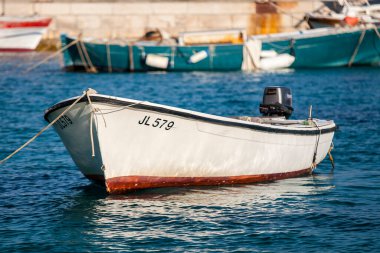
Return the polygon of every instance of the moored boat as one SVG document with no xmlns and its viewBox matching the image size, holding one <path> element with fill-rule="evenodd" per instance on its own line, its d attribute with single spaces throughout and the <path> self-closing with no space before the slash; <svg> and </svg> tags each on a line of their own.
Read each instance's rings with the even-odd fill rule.
<svg viewBox="0 0 380 253">
<path fill-rule="evenodd" d="M 285 68 L 312 68 L 354 66 L 359 65 L 378 66 L 380 62 L 380 35 L 379 28 L 373 25 L 366 25 L 347 28 L 323 28 L 294 32 L 251 36 L 242 44 L 218 44 L 196 45 L 155 45 L 146 42 L 126 43 L 116 43 L 101 41 L 93 41 L 71 38 L 65 35 L 61 35 L 64 59 L 65 70 L 76 70 L 117 72 L 122 71 L 128 72 L 139 71 L 213 71 L 252 70 L 256 69 L 269 70 Z"/>
<path fill-rule="evenodd" d="M 370 25 L 370 26 L 347 28 L 322 28 L 296 32 L 253 36 L 249 39 L 261 42 L 260 50 L 265 51 L 273 51 L 279 54 L 287 54 L 295 57 L 294 61 L 288 66 L 291 68 L 309 68 L 332 67 L 352 66 L 359 65 L 378 66 L 380 63 L 380 35 L 378 27 Z"/>
<path fill-rule="evenodd" d="M 341 14 L 336 14 L 324 15 L 320 14 L 308 13 L 305 17 L 310 27 L 310 28 L 315 29 L 320 28 L 337 27 L 341 27 L 354 26 L 358 24 L 360 20 L 356 17 L 349 17 L 345 15 Z"/>
<path fill-rule="evenodd" d="M 306 13 L 305 18 L 311 28 L 341 27 L 354 26 L 364 24 L 380 24 L 380 4 L 370 4 L 367 0 L 361 1 L 353 0 L 340 0 L 333 3 L 325 3 L 326 6 L 321 6 L 325 8 L 319 8 L 316 12 Z"/>
<path fill-rule="evenodd" d="M 32 51 L 36 49 L 43 35 L 46 31 L 51 21 L 51 18 L 31 17 L 8 17 L 4 16 L 0 18 L 0 51 L 8 51 L 12 52 L 27 51 Z"/>
<path fill-rule="evenodd" d="M 46 111 L 45 119 L 50 122 L 59 117 L 54 126 L 74 161 L 85 176 L 93 180 L 104 182 L 109 193 L 123 193 L 133 190 L 159 187 L 217 185 L 252 183 L 282 179 L 310 174 L 316 166 L 324 159 L 330 148 L 335 130 L 334 121 L 316 120 L 287 120 L 291 112 L 291 95 L 286 88 L 272 87 L 267 90 L 260 110 L 266 117 L 223 117 L 147 102 L 91 93 L 78 98 L 73 98 L 57 103 Z M 267 117 L 274 115 L 286 117 Z"/>
<path fill-rule="evenodd" d="M 144 42 L 124 43 L 119 42 L 80 40 L 65 35 L 61 35 L 61 39 L 62 47 L 72 45 L 63 52 L 64 58 L 64 66 L 66 70 L 86 70 L 91 68 L 97 71 L 116 72 L 163 71 L 229 71 L 240 70 L 243 58 L 243 44 L 217 44 L 184 46 L 176 45 L 155 45 L 151 43 Z"/>
</svg>

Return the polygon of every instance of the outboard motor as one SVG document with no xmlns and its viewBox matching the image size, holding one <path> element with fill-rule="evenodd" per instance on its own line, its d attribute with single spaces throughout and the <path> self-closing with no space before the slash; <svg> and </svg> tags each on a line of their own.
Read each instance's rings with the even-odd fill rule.
<svg viewBox="0 0 380 253">
<path fill-rule="evenodd" d="M 292 102 L 292 96 L 290 88 L 277 86 L 273 86 L 271 87 L 266 87 L 264 91 L 263 100 L 262 104 L 260 104 L 260 113 L 264 116 L 283 116 L 287 119 L 290 117 L 293 111 Z"/>
</svg>

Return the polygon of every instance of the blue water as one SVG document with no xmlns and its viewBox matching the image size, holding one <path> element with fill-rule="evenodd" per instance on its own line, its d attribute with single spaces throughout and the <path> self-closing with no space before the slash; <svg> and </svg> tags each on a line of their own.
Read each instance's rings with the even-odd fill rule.
<svg viewBox="0 0 380 253">
<path fill-rule="evenodd" d="M 269 85 L 285 85 L 292 88 L 295 108 L 294 118 L 306 118 L 309 104 L 313 104 L 313 115 L 319 118 L 334 119 L 339 126 L 334 139 L 335 147 L 333 153 L 337 167 L 332 175 L 328 159 L 319 165 L 314 175 L 270 183 L 229 187 L 204 187 L 149 190 L 118 196 L 108 196 L 103 188 L 91 184 L 77 169 L 54 130 L 50 128 L 29 146 L 0 167 L 0 252 L 72 252 L 171 251 L 209 252 L 220 251 L 279 252 L 380 252 L 380 93 L 379 68 L 364 68 L 287 71 L 272 73 L 167 73 L 103 74 L 67 73 L 60 70 L 59 61 L 53 60 L 29 73 L 23 71 L 47 55 L 24 54 L 20 55 L 0 55 L 0 157 L 3 158 L 38 132 L 46 123 L 43 119 L 43 111 L 60 100 L 81 94 L 89 86 L 101 93 L 160 103 L 220 115 L 257 115 L 263 88 Z"/>
</svg>

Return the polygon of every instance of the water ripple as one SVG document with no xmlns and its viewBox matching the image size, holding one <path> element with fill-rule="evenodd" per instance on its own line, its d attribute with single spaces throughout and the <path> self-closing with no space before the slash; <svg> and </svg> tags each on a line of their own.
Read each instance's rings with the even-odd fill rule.
<svg viewBox="0 0 380 253">
<path fill-rule="evenodd" d="M 379 153 L 380 94 L 378 90 L 378 68 L 333 69 L 250 73 L 233 72 L 223 73 L 163 73 L 105 74 L 66 73 L 59 70 L 58 61 L 52 61 L 28 74 L 22 71 L 47 55 L 31 54 L 1 55 L 0 96 L 1 141 L 0 156 L 4 157 L 35 134 L 46 124 L 42 118 L 44 110 L 59 100 L 78 95 L 89 86 L 102 93 L 166 104 L 221 115 L 257 115 L 263 87 L 270 85 L 289 85 L 293 90 L 295 117 L 306 118 L 308 105 L 313 104 L 313 115 L 322 118 L 332 118 L 339 124 L 339 130 L 336 134 L 334 156 L 336 163 L 334 174 L 330 174 L 330 164 L 326 160 L 319 166 L 313 176 L 286 180 L 271 183 L 230 187 L 217 187 L 152 189 L 119 196 L 108 196 L 103 187 L 93 185 L 80 174 L 54 131 L 48 130 L 27 148 L 1 167 L 0 186 L 0 252 L 56 252 L 169 251 L 212 252 L 216 251 L 281 252 L 288 251 L 327 252 L 376 252 L 379 248 L 380 218 Z"/>
</svg>

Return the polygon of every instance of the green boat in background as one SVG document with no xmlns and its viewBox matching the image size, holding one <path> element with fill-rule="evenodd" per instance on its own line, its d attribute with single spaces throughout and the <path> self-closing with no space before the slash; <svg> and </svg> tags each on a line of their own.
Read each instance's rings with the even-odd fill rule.
<svg viewBox="0 0 380 253">
<path fill-rule="evenodd" d="M 84 70 L 88 71 L 123 72 L 166 71 L 235 71 L 241 69 L 243 58 L 243 44 L 220 44 L 198 45 L 185 46 L 173 45 L 154 45 L 150 42 L 138 42 L 127 44 L 98 41 L 88 41 L 80 39 L 72 38 L 66 35 L 61 35 L 62 48 L 67 48 L 63 52 L 64 68 L 69 71 Z"/>
<path fill-rule="evenodd" d="M 61 38 L 65 69 L 70 71 L 83 70 L 90 72 L 104 71 L 109 72 L 134 72 L 157 71 L 206 71 L 269 70 L 285 68 L 312 68 L 358 66 L 364 65 L 371 66 L 380 66 L 380 33 L 378 27 L 366 25 L 349 28 L 322 28 L 295 32 L 252 36 L 238 44 L 214 44 L 208 43 L 189 45 L 176 44 L 170 45 L 160 44 L 150 41 L 139 41 L 131 43 L 99 41 L 91 41 L 72 38 L 62 34 Z"/>
<path fill-rule="evenodd" d="M 379 66 L 380 62 L 380 37 L 379 28 L 374 26 L 369 26 L 365 27 L 343 28 L 322 28 L 296 32 L 254 36 L 250 37 L 251 41 L 259 42 L 259 49 L 253 52 L 259 52 L 261 57 L 252 58 L 256 67 L 260 68 L 261 63 L 266 63 L 262 66 L 280 65 L 282 64 L 275 64 L 278 56 L 286 54 L 293 57 L 293 61 L 288 61 L 288 66 L 283 65 L 290 68 L 313 68 L 353 66 L 367 65 L 368 66 Z M 267 57 L 264 55 L 271 55 L 267 52 L 272 52 L 271 57 Z"/>
</svg>

